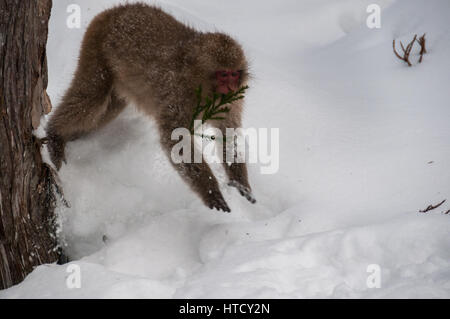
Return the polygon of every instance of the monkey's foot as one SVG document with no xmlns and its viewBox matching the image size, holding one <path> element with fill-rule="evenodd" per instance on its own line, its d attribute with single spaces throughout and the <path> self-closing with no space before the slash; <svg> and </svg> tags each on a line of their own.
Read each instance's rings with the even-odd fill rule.
<svg viewBox="0 0 450 319">
<path fill-rule="evenodd" d="M 47 146 L 51 160 L 55 166 L 58 171 L 61 168 L 62 162 L 66 163 L 65 153 L 64 151 L 65 145 L 65 141 L 61 137 L 53 135 L 48 135 L 50 136 L 47 136 L 48 141 L 47 142 Z"/>
<path fill-rule="evenodd" d="M 205 201 L 207 206 L 211 209 L 216 209 L 220 211 L 221 210 L 225 212 L 231 212 L 231 211 L 223 197 L 219 190 L 218 192 L 211 192 L 208 197 L 206 201 Z"/>
<path fill-rule="evenodd" d="M 250 188 L 245 186 L 238 182 L 234 180 L 233 180 L 228 183 L 229 187 L 230 186 L 237 188 L 237 189 L 241 195 L 245 197 L 247 200 L 253 204 L 256 203 L 256 200 L 253 195 Z"/>
</svg>

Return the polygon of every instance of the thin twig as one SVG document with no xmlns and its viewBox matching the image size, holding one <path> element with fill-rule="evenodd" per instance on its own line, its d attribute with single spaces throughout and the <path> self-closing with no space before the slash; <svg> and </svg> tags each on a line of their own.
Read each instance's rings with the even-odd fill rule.
<svg viewBox="0 0 450 319">
<path fill-rule="evenodd" d="M 425 213 L 431 210 L 435 209 L 439 207 L 445 202 L 446 202 L 445 198 L 443 201 L 436 205 L 429 205 L 426 209 L 422 210 L 421 210 L 418 212 Z"/>
<path fill-rule="evenodd" d="M 396 43 L 394 38 L 393 43 L 393 50 L 396 56 L 401 60 L 405 61 L 408 65 L 408 66 L 412 66 L 411 62 L 409 60 L 409 56 L 411 52 L 413 45 L 415 42 L 417 38 L 417 34 L 416 34 L 411 42 L 405 48 L 402 42 L 400 40 L 400 45 L 403 52 L 403 56 L 402 56 L 397 52 L 396 47 Z"/>
<path fill-rule="evenodd" d="M 417 40 L 416 40 L 419 44 L 421 46 L 420 57 L 418 61 L 420 63 L 421 63 L 423 59 L 423 55 L 426 53 L 427 53 L 425 42 L 425 37 L 426 33 L 425 33 Z"/>
</svg>

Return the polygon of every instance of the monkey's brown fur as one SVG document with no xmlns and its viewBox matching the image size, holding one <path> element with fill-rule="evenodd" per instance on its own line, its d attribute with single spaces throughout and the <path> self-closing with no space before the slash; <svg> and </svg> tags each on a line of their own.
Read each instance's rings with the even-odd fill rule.
<svg viewBox="0 0 450 319">
<path fill-rule="evenodd" d="M 182 127 L 189 128 L 190 122 L 196 102 L 195 90 L 200 84 L 205 95 L 211 96 L 214 91 L 213 73 L 218 70 L 242 70 L 241 85 L 246 85 L 248 67 L 242 48 L 230 37 L 221 33 L 202 33 L 184 25 L 158 8 L 142 4 L 127 4 L 104 11 L 93 20 L 87 30 L 82 43 L 78 66 L 74 78 L 61 103 L 47 125 L 48 148 L 52 160 L 58 170 L 65 159 L 64 153 L 65 143 L 75 139 L 103 126 L 112 120 L 124 109 L 128 102 L 134 102 L 141 111 L 155 118 L 158 125 L 163 148 L 170 157 L 171 147 L 178 142 L 171 140 L 172 129 Z M 197 192 L 208 207 L 226 211 L 230 211 L 219 189 L 218 184 L 207 163 L 191 163 L 173 164 L 185 181 Z M 224 165 L 231 185 L 237 187 L 241 194 L 253 202 L 245 164 Z M 210 123 L 220 128 L 225 136 L 225 127 L 236 128 L 241 127 L 242 100 L 232 104 L 225 120 Z"/>
</svg>

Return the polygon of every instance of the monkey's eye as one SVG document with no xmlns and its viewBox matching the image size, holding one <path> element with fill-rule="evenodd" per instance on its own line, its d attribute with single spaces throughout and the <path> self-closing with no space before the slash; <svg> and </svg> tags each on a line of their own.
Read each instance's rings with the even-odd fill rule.
<svg viewBox="0 0 450 319">
<path fill-rule="evenodd" d="M 226 72 L 222 72 L 221 75 L 223 77 L 227 77 L 228 75 L 228 73 Z"/>
<path fill-rule="evenodd" d="M 238 72 L 233 72 L 231 73 L 232 77 L 236 77 L 240 75 L 239 74 Z"/>
</svg>

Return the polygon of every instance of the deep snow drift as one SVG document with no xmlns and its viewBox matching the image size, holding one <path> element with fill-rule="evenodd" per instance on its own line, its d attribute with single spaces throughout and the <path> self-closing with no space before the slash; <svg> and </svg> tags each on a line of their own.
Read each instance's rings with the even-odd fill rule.
<svg viewBox="0 0 450 319">
<path fill-rule="evenodd" d="M 45 265 L 39 267 L 21 284 L 0 293 L 0 298 L 37 297 L 71 298 L 78 297 L 214 298 L 265 297 L 450 297 L 450 215 L 442 214 L 450 208 L 449 202 L 426 214 L 418 210 L 446 199 L 450 202 L 450 94 L 448 88 L 450 81 L 450 2 L 446 0 L 377 1 L 383 8 L 381 29 L 370 29 L 365 25 L 367 5 L 373 1 L 351 0 L 220 1 L 174 0 L 157 3 L 181 20 L 200 29 L 225 31 L 237 38 L 248 52 L 254 78 L 246 97 L 245 127 L 280 127 L 280 170 L 274 175 L 261 175 L 258 165 L 250 165 L 250 180 L 258 203 L 252 206 L 233 189 L 222 188 L 233 213 L 225 214 L 207 209 L 174 172 L 158 145 L 158 136 L 153 123 L 136 112 L 132 106 L 112 124 L 87 138 L 69 144 L 67 150 L 68 164 L 61 169 L 60 175 L 71 209 L 60 207 L 61 231 L 67 251 L 81 269 L 81 289 L 67 289 L 67 266 Z M 82 10 L 82 29 L 67 29 L 65 23 L 67 6 L 74 0 L 54 1 L 48 45 L 49 93 L 55 106 L 72 78 L 84 29 L 95 14 L 119 1 L 77 1 Z M 393 38 L 406 42 L 426 32 L 428 52 L 421 63 L 409 68 L 392 54 Z M 367 267 L 374 264 L 381 268 L 381 288 L 369 288 Z M 419 58 L 415 48 L 412 57 L 413 63 Z"/>
</svg>

